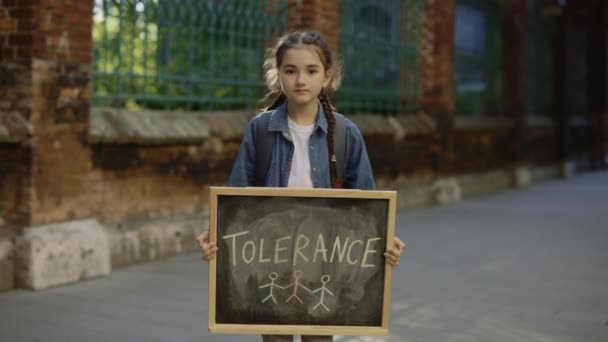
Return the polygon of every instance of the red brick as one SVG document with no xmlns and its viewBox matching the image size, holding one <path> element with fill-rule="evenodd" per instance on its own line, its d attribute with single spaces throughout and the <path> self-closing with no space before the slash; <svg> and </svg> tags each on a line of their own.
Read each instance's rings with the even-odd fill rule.
<svg viewBox="0 0 608 342">
<path fill-rule="evenodd" d="M 84 13 L 88 13 L 92 14 L 93 8 L 93 1 L 77 1 L 72 7 L 84 14 Z"/>
<path fill-rule="evenodd" d="M 58 62 L 63 63 L 70 62 L 72 59 L 71 54 L 63 53 L 60 52 L 55 54 L 55 58 Z"/>
<path fill-rule="evenodd" d="M 14 51 L 14 49 L 12 48 L 0 48 L 0 60 L 10 60 L 15 58 Z"/>
<path fill-rule="evenodd" d="M 78 52 L 76 56 L 78 61 L 84 63 L 91 63 L 92 61 L 92 52 L 90 51 L 88 52 Z"/>
<path fill-rule="evenodd" d="M 33 55 L 33 52 L 31 47 L 19 47 L 15 50 L 17 50 L 16 57 L 22 59 L 31 59 Z"/>
<path fill-rule="evenodd" d="M 35 24 L 33 19 L 20 19 L 17 24 L 18 30 L 20 32 L 24 32 L 33 31 L 35 27 Z"/>
<path fill-rule="evenodd" d="M 8 19 L 1 19 L 0 22 L 0 32 L 15 32 L 16 30 L 16 25 L 14 20 Z"/>
<path fill-rule="evenodd" d="M 45 36 L 41 34 L 38 34 L 34 36 L 33 41 L 33 45 L 32 43 L 33 48 L 37 49 L 41 49 L 45 47 L 46 45 L 46 38 Z"/>
<path fill-rule="evenodd" d="M 15 19 L 22 19 L 20 18 L 29 19 L 33 19 L 34 17 L 34 11 L 33 7 L 16 7 L 18 8 L 11 9 L 9 12 L 11 16 Z"/>
<path fill-rule="evenodd" d="M 76 44 L 72 45 L 75 46 L 85 42 L 93 40 L 92 39 L 92 32 L 89 30 L 77 30 L 79 31 L 74 31 L 70 32 L 70 40 Z"/>
<path fill-rule="evenodd" d="M 36 0 L 17 0 L 17 7 L 32 7 L 36 5 Z"/>
<path fill-rule="evenodd" d="M 14 33 L 16 34 L 11 34 L 9 37 L 9 44 L 12 45 L 23 46 L 32 45 L 33 41 L 33 37 L 31 33 Z"/>
<path fill-rule="evenodd" d="M 87 20 L 81 16 L 71 15 L 66 18 L 60 19 L 63 22 L 68 24 L 68 26 L 73 27 L 77 27 L 77 25 L 82 24 Z"/>
<path fill-rule="evenodd" d="M 35 49 L 33 55 L 37 58 L 39 58 L 45 60 L 53 59 L 54 58 L 54 54 L 50 51 L 47 49 Z"/>
</svg>

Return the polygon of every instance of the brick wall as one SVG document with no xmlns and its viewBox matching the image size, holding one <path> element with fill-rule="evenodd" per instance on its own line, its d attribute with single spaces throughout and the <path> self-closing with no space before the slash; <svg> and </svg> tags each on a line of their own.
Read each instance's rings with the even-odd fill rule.
<svg viewBox="0 0 608 342">
<path fill-rule="evenodd" d="M 131 219 L 165 217 L 177 214 L 189 214 L 205 211 L 208 207 L 208 187 L 225 185 L 240 143 L 240 139 L 224 141 L 212 139 L 201 143 L 179 144 L 165 144 L 154 146 L 131 144 L 93 144 L 92 150 L 93 173 L 99 176 L 91 181 L 89 194 L 97 200 L 94 214 L 100 221 L 105 223 Z M 213 145 L 220 147 L 214 151 Z"/>
<path fill-rule="evenodd" d="M 15 112 L 27 120 L 34 138 L 24 167 L 18 167 L 23 156 L 13 147 L 10 152 L 2 151 L 4 157 L 2 175 L 12 185 L 0 188 L 1 197 L 11 204 L 2 207 L 2 217 L 12 217 L 16 207 L 26 208 L 21 224 L 32 225 L 90 217 L 112 222 L 124 219 L 163 216 L 199 211 L 205 208 L 207 201 L 206 190 L 209 184 L 223 185 L 226 180 L 240 140 L 222 141 L 221 157 L 210 152 L 209 142 L 189 144 L 161 144 L 153 146 L 145 144 L 89 144 L 88 139 L 91 100 L 92 2 L 68 0 L 9 1 L 2 0 L 0 10 L 0 42 L 2 86 L 0 110 Z M 338 23 L 339 9 L 337 1 L 294 1 L 289 4 L 290 29 L 307 29 L 320 31 L 334 48 L 338 47 Z M 16 178 L 28 179 L 25 185 L 13 182 Z M 8 165 L 7 160 L 16 161 Z"/>
<path fill-rule="evenodd" d="M 525 129 L 525 139 L 523 144 L 525 147 L 523 154 L 523 160 L 530 165 L 547 165 L 559 159 L 559 154 L 555 148 L 556 144 L 555 143 L 557 138 L 554 125 L 547 127 L 529 127 Z"/>
<path fill-rule="evenodd" d="M 459 174 L 493 170 L 510 166 L 507 156 L 509 146 L 511 130 L 511 126 L 505 125 L 501 127 L 478 129 L 471 128 L 457 129 L 454 133 L 454 158 L 450 164 L 450 172 Z"/>
<path fill-rule="evenodd" d="M 90 178 L 95 178 L 95 174 L 91 173 L 90 152 L 85 140 L 88 130 L 91 101 L 91 57 L 92 2 L 61 0 L 63 1 L 39 0 L 34 8 L 33 14 L 36 23 L 32 36 L 33 53 L 31 63 L 33 84 L 32 113 L 30 123 L 36 139 L 32 152 L 32 181 L 31 224 L 40 224 L 70 219 L 84 218 L 91 216 L 96 203 L 90 192 Z"/>
<path fill-rule="evenodd" d="M 30 179 L 16 186 L 27 186 L 17 191 L 30 196 L 18 196 L 18 205 L 25 214 L 21 221 L 25 224 L 36 224 L 68 219 L 88 217 L 91 213 L 87 186 L 90 175 L 90 156 L 85 141 L 88 130 L 88 121 L 91 102 L 91 44 L 92 2 L 68 0 L 2 0 L 0 10 L 0 84 L 0 111 L 17 115 L 26 120 L 34 139 L 24 144 L 31 153 L 20 169 L 21 176 Z M 23 160 L 23 153 L 15 152 L 13 159 Z"/>
<path fill-rule="evenodd" d="M 32 111 L 32 81 L 31 64 L 33 28 L 33 1 L 2 0 L 0 8 L 0 115 L 5 118 L 14 117 L 29 119 Z M 30 205 L 29 200 L 29 186 L 31 162 L 30 158 L 29 147 L 16 144 L 0 144 L 0 226 L 16 227 L 29 224 Z M 5 121 L 3 126 L 9 134 L 13 133 L 14 126 Z"/>
<path fill-rule="evenodd" d="M 432 115 L 437 124 L 437 128 L 433 135 L 429 147 L 429 151 L 431 155 L 433 170 L 439 174 L 449 173 L 453 169 L 454 153 L 454 139 L 453 135 L 454 105 L 453 55 L 454 23 L 456 1 L 452 0 L 439 1 L 433 0 L 426 0 L 425 5 L 424 15 L 420 32 L 419 55 L 420 103 L 422 109 Z"/>
<path fill-rule="evenodd" d="M 31 112 L 32 83 L 31 67 L 33 19 L 33 1 L 27 1 L 5 0 L 0 8 L 0 59 L 3 63 L 0 63 L 0 111 L 17 112 L 29 119 Z"/>
<path fill-rule="evenodd" d="M 0 227 L 5 226 L 15 231 L 19 226 L 27 224 L 26 220 L 29 212 L 28 199 L 29 194 L 26 190 L 28 187 L 29 178 L 28 176 L 29 154 L 27 149 L 14 144 L 0 144 Z"/>
<path fill-rule="evenodd" d="M 525 89 L 525 74 L 524 69 L 525 65 L 526 21 L 526 0 L 500 0 L 501 17 L 502 53 L 502 100 L 501 109 L 504 116 L 509 118 L 513 123 L 510 136 L 508 148 L 506 152 L 511 163 L 518 164 L 524 162 L 524 135 L 525 131 L 524 127 L 525 123 L 524 103 Z"/>
<path fill-rule="evenodd" d="M 134 113 L 124 110 L 95 108 L 92 113 L 94 123 L 90 137 L 92 167 L 89 188 L 89 195 L 97 201 L 94 210 L 94 216 L 104 223 L 111 223 L 134 219 L 142 219 L 196 213 L 208 209 L 208 186 L 225 186 L 249 118 L 256 113 L 219 113 L 215 115 L 200 113 L 154 112 Z M 429 134 L 434 128 L 431 118 L 423 115 L 393 118 L 370 115 L 358 115 L 350 117 L 361 129 L 367 145 L 374 173 L 379 184 L 389 184 L 397 178 L 415 176 L 420 173 L 429 173 L 430 163 L 428 155 Z M 204 127 L 209 126 L 209 134 L 180 142 L 174 137 L 165 141 L 159 140 L 146 140 L 142 137 L 146 135 L 141 126 L 138 135 L 128 136 L 120 132 L 128 130 L 124 118 L 130 117 L 130 123 L 144 117 L 158 119 L 163 115 L 171 118 L 176 124 L 186 116 L 189 120 L 193 118 Z M 110 120 L 119 130 L 100 130 L 98 126 L 108 126 Z M 157 132 L 162 123 L 158 122 L 153 125 Z"/>
<path fill-rule="evenodd" d="M 299 30 L 314 30 L 320 32 L 322 36 L 326 39 L 334 51 L 337 51 L 339 44 L 339 21 L 340 9 L 339 0 L 289 0 L 288 23 L 288 28 L 290 31 Z"/>
<path fill-rule="evenodd" d="M 454 113 L 453 46 L 454 32 L 455 0 L 426 0 L 420 35 L 419 58 L 421 103 L 425 109 L 431 112 L 437 112 L 446 113 L 450 115 Z"/>
<path fill-rule="evenodd" d="M 17 1 L 0 0 L 0 112 L 17 113 L 27 121 L 34 139 L 23 144 L 0 145 L 0 201 L 0 225 L 7 221 L 30 225 L 93 217 L 105 223 L 193 213 L 207 209 L 208 185 L 225 185 L 247 120 L 233 124 L 228 117 L 206 119 L 211 129 L 209 137 L 188 141 L 93 141 L 91 134 L 91 47 L 92 1 L 60 0 Z M 509 165 L 507 153 L 513 132 L 509 123 L 490 127 L 461 127 L 455 124 L 452 70 L 455 1 L 427 1 L 420 42 L 420 101 L 422 112 L 396 117 L 366 116 L 352 117 L 364 134 L 373 168 L 379 183 L 388 185 L 396 179 L 421 177 L 427 179 L 438 176 L 495 169 Z M 289 28 L 319 30 L 336 50 L 339 45 L 339 1 L 294 0 L 289 2 Z M 530 159 L 551 162 L 551 136 L 547 129 L 531 131 L 530 142 L 536 145 Z"/>
</svg>

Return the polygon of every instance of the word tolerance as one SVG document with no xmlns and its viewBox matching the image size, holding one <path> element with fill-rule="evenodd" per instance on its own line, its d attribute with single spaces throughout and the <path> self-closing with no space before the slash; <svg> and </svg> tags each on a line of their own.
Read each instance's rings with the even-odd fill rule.
<svg viewBox="0 0 608 342">
<path fill-rule="evenodd" d="M 351 265 L 359 265 L 363 268 L 377 266 L 369 261 L 380 250 L 374 244 L 382 238 L 378 237 L 369 238 L 365 240 L 351 240 L 349 236 L 341 238 L 337 235 L 328 245 L 320 232 L 314 240 L 303 234 L 298 234 L 295 238 L 291 236 L 286 236 L 271 240 L 267 240 L 263 238 L 253 239 L 248 235 L 250 231 L 243 231 L 238 233 L 225 235 L 221 238 L 230 243 L 230 256 L 232 265 L 235 266 L 242 262 L 246 264 L 257 263 L 269 263 L 273 264 L 290 263 L 294 266 L 304 263 L 347 263 Z M 290 252 L 290 247 L 294 248 Z"/>
</svg>

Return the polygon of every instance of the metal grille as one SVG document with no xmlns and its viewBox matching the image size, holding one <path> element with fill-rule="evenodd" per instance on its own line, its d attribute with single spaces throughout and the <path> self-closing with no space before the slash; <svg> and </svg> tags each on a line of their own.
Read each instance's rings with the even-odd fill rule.
<svg viewBox="0 0 608 342">
<path fill-rule="evenodd" d="M 339 111 L 346 113 L 362 112 L 373 113 L 395 113 L 413 111 L 417 108 L 418 86 L 418 49 L 421 21 L 423 16 L 424 0 L 340 0 L 340 52 L 344 65 L 344 75 L 343 86 L 339 92 L 337 104 Z"/>
<path fill-rule="evenodd" d="M 543 1 L 539 0 L 528 0 L 527 4 L 526 41 L 526 46 L 525 59 L 526 63 L 525 98 L 525 112 L 530 114 L 543 115 L 549 116 L 552 111 L 552 97 L 553 81 L 552 83 L 553 36 L 554 24 L 555 18 L 549 14 L 541 12 Z"/>
<path fill-rule="evenodd" d="M 95 0 L 93 37 L 94 41 L 94 105 L 193 110 L 215 110 L 249 108 L 257 108 L 259 99 L 264 90 L 261 72 L 264 50 L 271 41 L 287 30 L 287 0 Z"/>
<path fill-rule="evenodd" d="M 501 94 L 501 60 L 500 11 L 497 0 L 457 0 L 456 5 L 454 48 L 455 52 L 454 63 L 455 97 L 456 115 L 499 115 Z"/>
</svg>

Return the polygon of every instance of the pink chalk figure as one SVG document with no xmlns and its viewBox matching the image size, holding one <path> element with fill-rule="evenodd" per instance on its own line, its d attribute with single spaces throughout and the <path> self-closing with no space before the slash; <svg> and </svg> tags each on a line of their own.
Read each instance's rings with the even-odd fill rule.
<svg viewBox="0 0 608 342">
<path fill-rule="evenodd" d="M 292 298 L 296 298 L 300 303 L 301 304 L 303 304 L 302 300 L 297 296 L 297 292 L 299 288 L 301 288 L 309 292 L 310 293 L 312 293 L 312 291 L 300 283 L 299 281 L 302 275 L 301 271 L 295 271 L 293 274 L 294 278 L 294 282 L 284 287 L 286 288 L 293 287 L 293 291 L 291 296 L 284 302 L 288 303 Z"/>
<path fill-rule="evenodd" d="M 285 287 L 275 284 L 276 279 L 278 278 L 278 274 L 275 272 L 271 272 L 273 273 L 269 274 L 269 278 L 271 279 L 270 283 L 269 283 L 259 286 L 259 288 L 264 288 L 269 287 L 269 295 L 261 301 L 263 303 L 269 299 L 272 299 L 276 305 L 277 302 L 274 296 L 273 291 L 275 287 L 277 287 L 281 289 L 285 289 Z"/>
<path fill-rule="evenodd" d="M 320 291 L 320 300 L 318 304 L 313 307 L 313 311 L 314 310 L 320 305 L 321 305 L 329 312 L 330 310 L 324 303 L 325 292 L 333 296 L 334 295 L 331 291 L 326 288 L 326 283 L 328 283 L 330 279 L 330 275 L 323 275 L 321 278 L 321 282 L 323 283 L 322 287 L 319 288 L 311 292 L 315 293 Z"/>
</svg>

